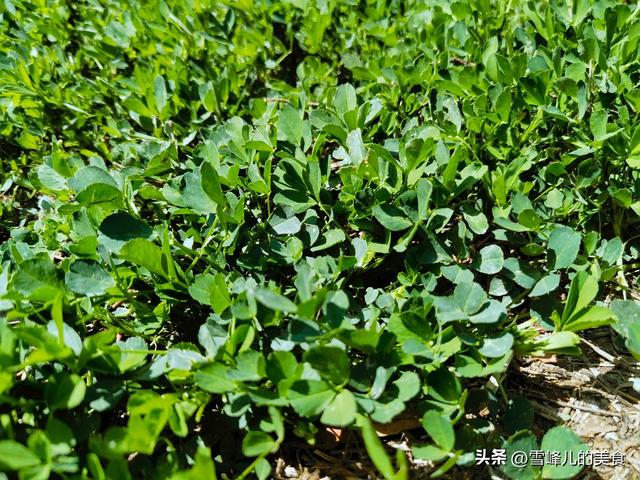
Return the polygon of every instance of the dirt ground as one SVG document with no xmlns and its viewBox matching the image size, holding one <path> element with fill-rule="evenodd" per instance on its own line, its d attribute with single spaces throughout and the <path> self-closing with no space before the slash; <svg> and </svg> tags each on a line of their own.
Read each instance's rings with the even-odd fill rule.
<svg viewBox="0 0 640 480">
<path fill-rule="evenodd" d="M 576 432 L 589 446 L 591 451 L 600 450 L 623 453 L 625 457 L 624 465 L 613 467 L 601 465 L 587 469 L 577 477 L 583 480 L 627 480 L 640 479 L 640 393 L 634 389 L 634 378 L 640 390 L 640 364 L 629 355 L 608 327 L 584 333 L 583 355 L 578 357 L 565 356 L 538 358 L 527 357 L 515 360 L 502 383 L 508 395 L 523 395 L 531 401 L 535 413 L 533 430 L 541 433 L 556 425 L 563 424 Z M 375 468 L 370 464 L 358 438 L 350 432 L 345 432 L 339 442 L 329 442 L 330 446 L 311 447 L 302 443 L 291 448 L 277 462 L 274 473 L 276 479 L 318 480 L 378 478 Z M 487 479 L 497 480 L 505 478 L 499 471 L 482 468 L 451 471 L 440 479 Z M 412 434 L 408 433 L 382 438 L 390 449 L 398 448 L 408 451 Z M 434 470 L 434 465 L 414 463 L 411 469 L 410 479 L 427 479 Z"/>
</svg>

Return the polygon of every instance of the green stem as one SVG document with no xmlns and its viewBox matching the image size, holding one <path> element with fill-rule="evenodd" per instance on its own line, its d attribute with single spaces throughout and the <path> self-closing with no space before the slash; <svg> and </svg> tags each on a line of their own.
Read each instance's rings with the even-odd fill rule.
<svg viewBox="0 0 640 480">
<path fill-rule="evenodd" d="M 216 227 L 218 223 L 219 218 L 220 217 L 216 216 L 213 221 L 210 227 L 205 236 L 205 239 L 197 253 L 196 257 L 193 260 L 185 272 L 185 275 L 189 273 L 195 266 L 205 253 L 205 249 L 213 238 L 213 234 Z"/>
</svg>

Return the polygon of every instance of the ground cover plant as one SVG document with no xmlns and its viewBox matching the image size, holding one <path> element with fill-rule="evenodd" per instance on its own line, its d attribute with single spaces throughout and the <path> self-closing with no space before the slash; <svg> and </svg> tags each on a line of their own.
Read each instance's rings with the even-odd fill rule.
<svg viewBox="0 0 640 480">
<path fill-rule="evenodd" d="M 631 299 L 639 268 L 640 170 L 640 8 L 631 2 L 577 1 L 214 0 L 5 0 L 0 7 L 0 240 L 0 478 L 139 479 L 268 478 L 273 475 L 273 454 L 293 439 L 312 443 L 325 426 L 356 431 L 380 478 L 409 479 L 410 460 L 427 460 L 434 477 L 475 469 L 476 449 L 582 451 L 587 446 L 563 425 L 535 436 L 528 399 L 510 397 L 500 383 L 516 357 L 581 354 L 581 332 L 598 327 L 612 328 L 633 355 L 640 355 L 640 305 Z M 419 428 L 409 454 L 384 447 L 375 430 L 400 418 L 414 419 Z M 493 472 L 513 479 L 572 478 L 582 467 L 554 465 L 517 468 L 508 461 Z"/>
</svg>

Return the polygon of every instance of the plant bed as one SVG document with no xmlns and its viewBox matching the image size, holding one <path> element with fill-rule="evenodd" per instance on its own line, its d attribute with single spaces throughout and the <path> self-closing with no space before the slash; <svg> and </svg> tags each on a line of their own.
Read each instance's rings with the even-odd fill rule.
<svg viewBox="0 0 640 480">
<path fill-rule="evenodd" d="M 522 1 L 420 2 L 328 0 L 221 1 L 177 0 L 75 2 L 6 0 L 0 7 L 0 240 L 0 477 L 85 479 L 320 478 L 581 478 L 631 478 L 638 474 L 638 359 L 640 355 L 640 303 L 638 299 L 640 187 L 640 7 L 606 0 L 565 2 Z M 614 464 L 587 466 L 584 456 L 588 450 L 617 454 Z M 515 465 L 519 454 L 544 462 Z M 583 455 L 577 464 L 558 462 Z"/>
</svg>

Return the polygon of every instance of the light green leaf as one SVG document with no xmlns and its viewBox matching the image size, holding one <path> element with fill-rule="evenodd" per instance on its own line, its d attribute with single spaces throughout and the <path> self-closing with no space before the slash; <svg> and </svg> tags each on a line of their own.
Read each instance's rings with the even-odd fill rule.
<svg viewBox="0 0 640 480">
<path fill-rule="evenodd" d="M 312 252 L 316 252 L 324 250 L 345 241 L 346 237 L 344 233 L 341 229 L 332 229 L 323 233 L 321 237 L 321 242 L 310 249 Z"/>
<path fill-rule="evenodd" d="M 422 424 L 425 430 L 437 445 L 444 450 L 450 451 L 454 447 L 455 435 L 451 420 L 435 410 L 429 410 L 424 415 L 422 419 Z"/>
<path fill-rule="evenodd" d="M 453 294 L 453 299 L 458 308 L 463 312 L 470 314 L 476 313 L 485 301 L 487 297 L 485 292 L 480 285 L 474 282 L 469 283 L 462 283 L 457 285 Z"/>
<path fill-rule="evenodd" d="M 62 282 L 60 273 L 52 262 L 46 258 L 39 257 L 26 260 L 20 263 L 16 272 L 12 278 L 9 287 L 24 296 L 34 301 L 45 302 L 51 300 L 61 293 L 64 286 Z"/>
<path fill-rule="evenodd" d="M 189 286 L 188 290 L 192 298 L 205 305 L 211 305 L 215 313 L 222 314 L 231 303 L 231 300 L 224 275 L 220 272 L 215 275 L 209 273 L 197 275 Z"/>
<path fill-rule="evenodd" d="M 20 470 L 39 465 L 41 461 L 37 455 L 23 445 L 12 440 L 0 440 L 0 471 L 13 471 Z"/>
<path fill-rule="evenodd" d="M 284 139 L 295 145 L 299 144 L 303 134 L 303 128 L 304 124 L 301 112 L 289 105 L 287 105 L 279 112 L 278 119 L 278 129 Z"/>
<path fill-rule="evenodd" d="M 369 420 L 365 417 L 358 417 L 358 423 L 361 427 L 361 431 L 366 450 L 370 458 L 378 470 L 386 480 L 391 480 L 394 476 L 394 471 L 393 466 L 377 434 L 375 429 Z"/>
<path fill-rule="evenodd" d="M 570 318 L 566 323 L 562 324 L 561 330 L 574 332 L 586 329 L 599 327 L 612 324 L 615 319 L 613 312 L 606 307 L 602 306 L 594 306 L 581 313 L 579 313 Z"/>
<path fill-rule="evenodd" d="M 200 388 L 208 392 L 213 393 L 222 394 L 235 391 L 237 388 L 236 384 L 228 378 L 229 368 L 224 365 L 217 363 L 213 363 L 204 366 L 198 370 L 194 375 L 195 384 Z"/>
<path fill-rule="evenodd" d="M 255 289 L 254 295 L 257 301 L 269 308 L 273 310 L 287 312 L 291 313 L 296 311 L 297 309 L 296 305 L 286 297 L 269 289 L 263 287 L 259 287 Z"/>
<path fill-rule="evenodd" d="M 482 273 L 492 275 L 498 273 L 502 268 L 504 264 L 504 256 L 501 248 L 496 245 L 490 245 L 481 249 L 474 262 L 474 267 Z"/>
<path fill-rule="evenodd" d="M 588 447 L 573 431 L 563 426 L 558 426 L 547 431 L 542 440 L 540 448 L 545 451 L 558 451 L 567 456 L 568 452 L 572 452 L 573 458 L 577 459 L 580 451 L 587 451 Z M 585 466 L 580 464 L 571 465 L 569 461 L 560 465 L 554 465 L 547 463 L 542 467 L 542 479 L 567 479 L 574 478 Z"/>
<path fill-rule="evenodd" d="M 483 342 L 482 347 L 478 350 L 483 356 L 491 358 L 500 358 L 510 351 L 514 342 L 514 336 L 510 333 L 507 332 L 499 336 L 485 338 Z"/>
<path fill-rule="evenodd" d="M 316 415 L 322 412 L 334 397 L 335 393 L 326 382 L 319 380 L 297 380 L 291 386 L 288 391 L 288 397 L 295 412 L 304 417 L 308 417 Z"/>
<path fill-rule="evenodd" d="M 98 263 L 90 261 L 81 260 L 77 260 L 70 266 L 69 270 L 65 275 L 65 282 L 68 288 L 73 292 L 91 297 L 104 294 L 109 289 L 115 286 L 115 281 Z"/>
<path fill-rule="evenodd" d="M 556 270 L 571 266 L 577 257 L 581 242 L 581 235 L 568 226 L 561 226 L 553 230 L 549 237 L 548 246 L 548 261 L 552 269 Z"/>
<path fill-rule="evenodd" d="M 265 432 L 259 431 L 249 431 L 243 440 L 242 445 L 242 451 L 245 456 L 251 457 L 255 457 L 269 453 L 274 448 L 276 444 L 273 438 Z"/>
<path fill-rule="evenodd" d="M 166 258 L 160 247 L 148 240 L 143 238 L 136 238 L 124 244 L 120 250 L 119 255 L 122 258 L 134 264 L 145 268 L 151 272 L 168 278 L 168 262 L 173 260 Z"/>
<path fill-rule="evenodd" d="M 164 79 L 160 74 L 154 79 L 154 94 L 156 106 L 158 112 L 162 112 L 166 105 L 168 100 L 168 96 Z"/>
<path fill-rule="evenodd" d="M 530 297 L 536 297 L 545 295 L 555 290 L 559 285 L 560 279 L 560 275 L 555 273 L 550 273 L 539 280 L 535 285 L 529 294 Z"/>
<path fill-rule="evenodd" d="M 348 390 L 342 390 L 326 407 L 321 417 L 321 422 L 327 425 L 338 427 L 348 426 L 354 422 L 357 409 L 356 401 L 352 393 Z"/>
<path fill-rule="evenodd" d="M 566 302 L 562 317 L 562 323 L 566 322 L 573 313 L 577 315 L 595 299 L 598 291 L 598 281 L 596 277 L 582 270 L 576 274 L 572 280 Z"/>
</svg>

